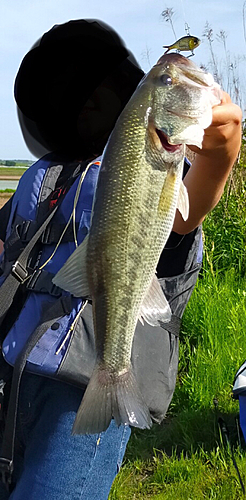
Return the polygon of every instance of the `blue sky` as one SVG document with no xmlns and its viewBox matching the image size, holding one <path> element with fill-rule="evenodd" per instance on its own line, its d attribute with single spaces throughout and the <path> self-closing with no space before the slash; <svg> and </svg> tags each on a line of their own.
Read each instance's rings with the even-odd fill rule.
<svg viewBox="0 0 246 500">
<path fill-rule="evenodd" d="M 168 7 L 174 9 L 173 23 L 178 38 L 185 35 L 185 21 L 190 27 L 191 33 L 202 39 L 205 23 L 209 22 L 214 32 L 214 41 L 213 46 L 220 66 L 226 80 L 225 55 L 223 44 L 217 40 L 216 34 L 223 30 L 227 33 L 226 43 L 227 49 L 235 68 L 235 75 L 240 78 L 240 90 L 244 107 L 245 82 L 244 77 L 246 66 L 245 58 L 246 52 L 246 43 L 244 38 L 243 19 L 243 7 L 245 0 L 101 0 L 0 0 L 0 154 L 0 158 L 5 159 L 15 158 L 34 159 L 25 144 L 20 131 L 16 113 L 16 108 L 13 96 L 13 82 L 20 63 L 25 54 L 39 37 L 52 26 L 72 19 L 85 18 L 96 18 L 101 19 L 115 28 L 125 41 L 126 45 L 131 49 L 142 68 L 147 72 L 163 52 L 162 46 L 175 42 L 171 26 L 161 18 L 161 12 Z M 201 45 L 197 48 L 193 59 L 198 65 L 202 64 L 208 66 L 211 56 L 208 42 L 204 39 Z"/>
</svg>

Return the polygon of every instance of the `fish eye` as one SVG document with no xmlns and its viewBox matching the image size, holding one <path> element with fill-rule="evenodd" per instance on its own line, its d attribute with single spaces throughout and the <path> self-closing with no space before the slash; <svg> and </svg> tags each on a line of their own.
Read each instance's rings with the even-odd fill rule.
<svg viewBox="0 0 246 500">
<path fill-rule="evenodd" d="M 172 85 L 172 79 L 169 74 L 165 74 L 165 72 L 161 77 L 161 79 L 162 83 L 166 86 L 168 86 Z"/>
</svg>

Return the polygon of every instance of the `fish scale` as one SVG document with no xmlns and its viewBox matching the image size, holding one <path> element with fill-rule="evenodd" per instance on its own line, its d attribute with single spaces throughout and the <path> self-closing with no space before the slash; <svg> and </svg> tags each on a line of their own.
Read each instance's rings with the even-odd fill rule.
<svg viewBox="0 0 246 500">
<path fill-rule="evenodd" d="M 138 184 L 135 182 L 135 191 L 131 190 L 130 204 L 132 209 L 127 211 L 127 218 L 124 213 L 124 194 L 121 189 L 113 194 L 111 200 L 114 210 L 109 210 L 107 220 L 95 222 L 95 237 L 89 246 L 90 261 L 88 265 L 91 269 L 91 263 L 96 261 L 95 270 L 100 287 L 102 281 L 105 285 L 105 292 L 108 298 L 108 306 L 110 313 L 107 317 L 107 325 L 103 324 L 100 303 L 95 308 L 95 315 L 99 318 L 97 335 L 101 338 L 101 331 L 106 337 L 102 359 L 107 363 L 111 356 L 111 352 L 119 351 L 115 355 L 116 365 L 126 368 L 129 364 L 130 355 L 129 341 L 123 343 L 119 341 L 115 342 L 115 337 L 119 338 L 123 335 L 132 338 L 135 328 L 137 319 L 136 314 L 130 315 L 128 310 L 134 307 L 138 311 L 141 300 L 155 270 L 155 263 L 163 247 L 169 231 L 168 227 L 164 233 L 165 225 L 160 219 L 159 228 L 156 223 L 156 214 L 158 210 L 158 201 L 163 183 L 155 182 L 157 192 L 153 194 L 148 190 L 145 200 L 137 197 L 138 193 L 145 192 L 143 183 L 139 182 L 141 178 L 137 174 Z M 102 235 L 96 231 L 98 225 L 102 229 L 102 221 L 105 225 L 110 239 L 110 245 L 104 235 L 106 251 L 103 251 L 98 255 L 102 239 Z M 122 297 L 128 299 L 128 308 L 122 310 L 121 303 Z M 145 217 L 136 217 L 140 213 L 140 207 L 143 203 L 145 207 Z M 146 172 L 147 168 L 142 159 L 141 168 Z M 138 252 L 142 245 L 146 248 L 146 252 Z M 153 208 L 153 199 L 156 193 L 156 202 Z M 116 213 L 116 206 L 120 207 L 120 213 Z M 112 225 L 115 229 L 112 239 Z M 109 265 L 105 265 L 105 256 Z M 100 196 L 100 186 L 97 194 Z M 110 191 L 111 184 L 107 183 Z M 110 285 L 114 279 L 114 286 Z M 135 237 L 138 243 L 135 246 Z M 123 321 L 124 315 L 127 322 Z M 159 233 L 163 236 L 158 238 Z M 95 202 L 95 212 L 97 207 Z M 113 330 L 114 335 L 110 334 Z M 174 204 L 173 217 L 175 209 Z"/>
</svg>

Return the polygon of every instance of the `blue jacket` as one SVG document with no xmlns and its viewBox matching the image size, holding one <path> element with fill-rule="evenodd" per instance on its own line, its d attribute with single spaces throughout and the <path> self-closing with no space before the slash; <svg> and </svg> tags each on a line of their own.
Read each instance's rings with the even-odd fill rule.
<svg viewBox="0 0 246 500">
<path fill-rule="evenodd" d="M 26 221 L 36 221 L 41 193 L 44 188 L 50 193 L 47 187 L 47 175 L 52 176 L 52 170 L 57 167 L 57 162 L 53 162 L 49 154 L 29 168 L 21 178 L 12 202 L 12 208 L 7 228 L 6 243 L 13 232 L 13 228 L 22 228 L 26 225 Z M 56 301 L 57 297 L 38 289 L 37 284 L 34 291 L 30 290 L 24 306 L 14 324 L 10 330 L 3 344 L 3 353 L 7 362 L 14 365 L 17 356 L 29 337 L 41 320 L 43 309 L 50 303 Z M 50 328 L 33 350 L 27 363 L 27 369 L 35 373 L 50 374 L 55 372 L 61 363 L 66 345 L 56 354 L 81 307 L 81 299 L 72 298 L 72 311 L 59 320 L 59 328 L 56 321 L 55 329 Z M 99 171 L 99 164 L 91 165 L 82 185 L 76 210 L 76 224 L 78 245 L 82 242 L 89 229 L 93 196 Z M 76 190 L 80 179 L 79 174 L 70 188 L 59 207 L 52 221 L 52 227 L 60 226 L 63 228 L 72 212 Z M 63 264 L 75 249 L 75 243 L 72 236 L 71 241 L 61 242 L 52 258 L 45 266 L 45 272 L 51 273 L 49 277 L 50 283 L 53 276 Z M 42 252 L 38 264 L 39 269 L 49 258 L 55 249 L 56 243 L 42 244 Z M 0 284 L 6 278 L 3 274 Z"/>
</svg>

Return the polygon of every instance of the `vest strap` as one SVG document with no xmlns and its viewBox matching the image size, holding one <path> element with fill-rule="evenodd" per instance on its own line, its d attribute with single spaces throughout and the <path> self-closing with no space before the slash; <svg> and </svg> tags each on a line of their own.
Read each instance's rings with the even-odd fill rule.
<svg viewBox="0 0 246 500">
<path fill-rule="evenodd" d="M 30 291 L 42 293 L 47 293 L 52 296 L 56 297 L 60 297 L 64 292 L 61 288 L 53 284 L 52 280 L 55 274 L 49 272 L 44 269 L 36 269 L 32 274 L 26 283 L 26 289 Z"/>
<path fill-rule="evenodd" d="M 38 224 L 36 220 L 31 221 L 29 220 L 24 220 L 22 223 L 17 226 L 20 239 L 23 243 L 25 243 L 29 242 L 37 230 Z"/>
<path fill-rule="evenodd" d="M 27 264 L 28 258 L 31 251 L 38 240 L 43 231 L 46 227 L 56 212 L 58 205 L 57 205 L 39 228 L 33 237 L 19 256 L 18 260 L 12 266 L 10 274 L 7 277 L 0 288 L 0 322 L 4 317 L 4 316 L 10 307 L 13 301 L 16 292 L 18 288 L 25 280 L 28 275 Z"/>
<path fill-rule="evenodd" d="M 66 226 L 66 224 L 50 224 L 45 230 L 41 237 L 41 242 L 44 244 L 56 244 L 59 240 Z M 64 234 L 62 239 L 62 243 L 70 242 L 74 241 L 74 233 L 72 221 L 71 221 Z M 75 225 L 76 234 L 77 233 L 79 226 L 78 222 Z"/>
<path fill-rule="evenodd" d="M 65 222 L 64 224 L 51 223 L 44 231 L 39 240 L 44 244 L 56 244 L 59 240 L 66 226 Z M 18 226 L 18 231 L 20 239 L 23 245 L 29 242 L 35 233 L 37 229 L 37 221 L 23 221 L 23 223 Z M 71 222 L 67 228 L 62 240 L 63 243 L 70 242 L 74 241 L 73 225 L 71 220 Z M 76 234 L 79 228 L 79 223 L 76 223 L 75 226 Z M 88 232 L 86 227 L 84 229 L 85 234 Z M 83 235 L 83 229 L 82 232 Z"/>
</svg>

